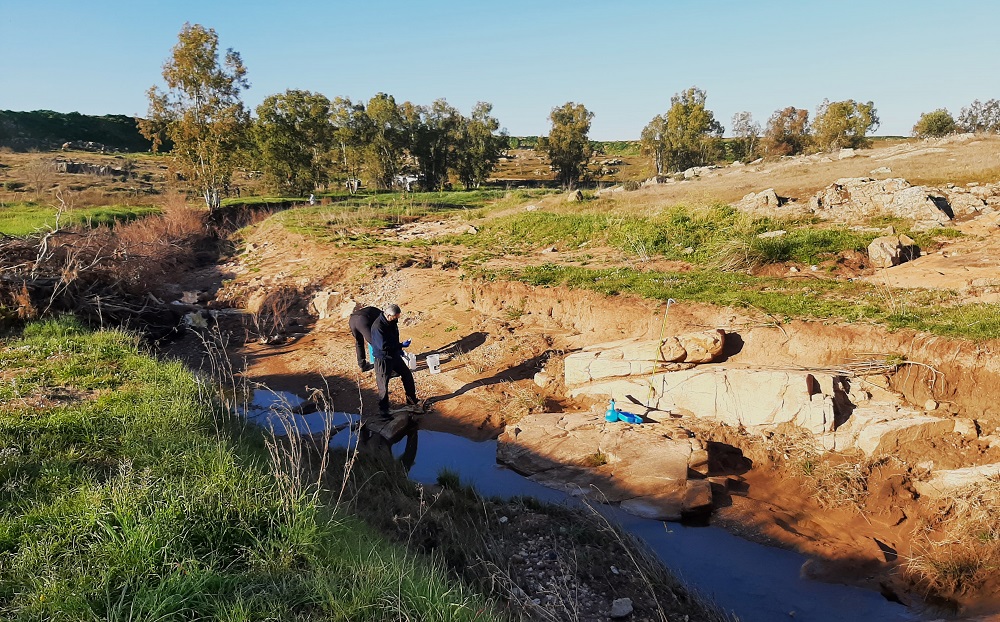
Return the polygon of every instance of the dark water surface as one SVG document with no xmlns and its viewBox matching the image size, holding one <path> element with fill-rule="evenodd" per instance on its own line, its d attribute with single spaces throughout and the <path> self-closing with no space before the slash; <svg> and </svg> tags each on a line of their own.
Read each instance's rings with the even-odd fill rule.
<svg viewBox="0 0 1000 622">
<path fill-rule="evenodd" d="M 716 527 L 692 527 L 635 517 L 613 506 L 596 505 L 597 510 L 645 543 L 675 575 L 696 591 L 734 614 L 743 622 L 772 622 L 784 620 L 810 622 L 899 622 L 921 620 L 920 616 L 902 605 L 888 601 L 878 593 L 859 588 L 813 581 L 800 577 L 799 570 L 807 558 L 801 554 L 744 540 Z M 441 470 L 447 469 L 460 475 L 462 482 L 472 484 L 484 496 L 530 496 L 549 502 L 574 505 L 581 503 L 567 493 L 544 487 L 496 463 L 496 441 L 475 442 L 452 434 L 420 430 L 392 446 L 393 455 L 411 464 L 409 474 L 412 480 L 433 484 Z M 346 447 L 357 442 L 357 435 L 346 425 L 358 416 L 339 412 L 289 416 L 284 407 L 298 405 L 303 400 L 291 394 L 256 391 L 253 402 L 244 411 L 249 420 L 282 436 L 291 425 L 303 431 L 320 432 L 329 425 L 346 426 L 331 439 L 331 446 Z"/>
</svg>

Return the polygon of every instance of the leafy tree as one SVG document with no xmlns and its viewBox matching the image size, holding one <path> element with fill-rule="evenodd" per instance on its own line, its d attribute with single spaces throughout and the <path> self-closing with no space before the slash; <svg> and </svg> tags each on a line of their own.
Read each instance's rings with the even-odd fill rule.
<svg viewBox="0 0 1000 622">
<path fill-rule="evenodd" d="M 498 132 L 500 125 L 498 120 L 491 116 L 492 104 L 478 101 L 469 118 L 464 119 L 460 133 L 459 144 L 454 165 L 454 170 L 460 181 L 467 189 L 478 187 L 488 179 L 508 146 L 508 139 L 504 132 Z"/>
<path fill-rule="evenodd" d="M 333 145 L 333 126 L 330 119 L 331 103 L 327 97 L 307 91 L 297 90 L 287 90 L 284 94 L 270 95 L 256 109 L 258 119 L 253 128 L 253 137 L 261 158 L 260 165 L 270 186 L 280 192 L 295 196 L 303 196 L 310 193 L 319 185 L 327 183 L 330 162 L 329 155 Z"/>
<path fill-rule="evenodd" d="M 366 148 L 374 132 L 374 126 L 366 111 L 363 103 L 354 103 L 348 98 L 337 97 L 331 104 L 331 120 L 333 127 L 332 138 L 336 155 L 336 167 L 350 180 L 360 180 L 364 165 Z"/>
<path fill-rule="evenodd" d="M 370 131 L 365 148 L 365 166 L 375 184 L 382 188 L 391 188 L 395 177 L 401 172 L 407 140 L 402 112 L 392 96 L 384 93 L 379 93 L 369 100 L 366 111 L 366 115 L 370 124 Z"/>
<path fill-rule="evenodd" d="M 548 156 L 551 166 L 556 170 L 559 183 L 565 188 L 570 189 L 585 174 L 587 165 L 592 152 L 588 136 L 592 118 L 594 114 L 586 109 L 584 105 L 568 102 L 562 106 L 552 109 L 549 117 L 552 124 L 549 135 L 539 139 L 538 148 Z"/>
<path fill-rule="evenodd" d="M 667 138 L 667 119 L 662 115 L 657 115 L 643 128 L 640 138 L 640 147 L 643 155 L 652 155 L 657 175 L 663 175 L 666 171 L 668 145 Z"/>
<path fill-rule="evenodd" d="M 758 141 L 761 131 L 760 125 L 754 121 L 750 112 L 745 111 L 734 114 L 732 121 L 732 130 L 734 138 L 733 143 L 735 159 L 744 161 L 755 159 L 758 148 Z"/>
<path fill-rule="evenodd" d="M 853 148 L 864 147 L 870 144 L 867 134 L 879 126 L 879 121 L 873 102 L 861 103 L 850 100 L 835 102 L 824 100 L 817 110 L 816 116 L 813 122 L 813 139 L 818 148 L 822 150 L 832 150 L 842 148 Z"/>
<path fill-rule="evenodd" d="M 942 108 L 931 112 L 922 114 L 912 130 L 913 135 L 919 137 L 941 137 L 954 133 L 957 129 L 956 121 L 948 110 Z"/>
<path fill-rule="evenodd" d="M 408 148 L 411 155 L 416 159 L 423 187 L 428 190 L 440 190 L 447 181 L 448 172 L 456 160 L 456 152 L 463 124 L 463 116 L 443 99 L 438 99 L 429 107 L 404 104 L 403 117 L 410 136 Z"/>
<path fill-rule="evenodd" d="M 809 142 L 808 111 L 804 109 L 798 109 L 794 107 L 787 107 L 773 113 L 767 124 L 762 141 L 762 146 L 766 154 L 772 156 L 780 156 L 800 154 L 804 151 Z"/>
<path fill-rule="evenodd" d="M 154 85 L 147 93 L 149 100 L 148 118 L 139 122 L 140 133 L 153 142 L 154 152 L 168 139 L 173 143 L 172 153 L 180 171 L 198 187 L 208 207 L 217 208 L 220 203 L 220 190 L 227 186 L 233 171 L 238 150 L 245 140 L 249 116 L 240 98 L 240 92 L 249 87 L 244 66 L 239 54 L 229 48 L 221 65 L 218 53 L 218 38 L 214 29 L 207 29 L 200 25 L 184 24 L 170 58 L 164 65 L 162 74 L 167 86 L 166 93 Z"/>
<path fill-rule="evenodd" d="M 641 140 L 643 150 L 654 155 L 654 163 L 658 162 L 657 170 L 660 175 L 666 170 L 682 170 L 713 161 L 720 155 L 722 134 L 724 129 L 716 120 L 713 113 L 706 108 L 706 92 L 696 87 L 692 87 L 671 97 L 671 105 L 665 116 L 658 115 L 644 128 Z"/>
<path fill-rule="evenodd" d="M 981 103 L 977 98 L 969 107 L 965 107 L 961 110 L 958 121 L 959 126 L 964 132 L 985 133 L 1000 133 L 1000 101 L 993 99 Z"/>
</svg>

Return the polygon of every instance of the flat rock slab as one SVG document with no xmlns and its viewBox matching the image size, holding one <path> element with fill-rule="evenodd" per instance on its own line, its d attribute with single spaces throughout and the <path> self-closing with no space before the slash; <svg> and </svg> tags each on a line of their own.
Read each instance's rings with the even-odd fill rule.
<svg viewBox="0 0 1000 622">
<path fill-rule="evenodd" d="M 994 479 L 1000 477 L 1000 464 L 990 464 L 950 470 L 935 471 L 929 480 L 914 482 L 914 487 L 920 495 L 932 498 L 939 498 L 953 495 L 960 490 L 990 478 Z"/>
<path fill-rule="evenodd" d="M 649 423 L 638 425 L 605 421 L 602 415 L 587 413 L 549 413 L 526 417 L 517 423 L 509 426 L 498 439 L 497 452 L 498 461 L 544 485 L 604 502 L 621 502 L 624 509 L 642 515 L 664 516 L 664 520 L 678 520 L 681 514 L 711 506 L 710 485 L 707 480 L 688 480 L 689 475 L 699 476 L 692 469 L 692 462 L 700 468 L 705 460 L 703 443 L 687 430 L 671 423 Z"/>
</svg>

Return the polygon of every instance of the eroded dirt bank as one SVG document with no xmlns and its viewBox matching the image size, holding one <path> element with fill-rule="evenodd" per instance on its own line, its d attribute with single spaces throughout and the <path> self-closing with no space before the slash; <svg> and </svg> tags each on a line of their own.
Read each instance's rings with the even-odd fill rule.
<svg viewBox="0 0 1000 622">
<path fill-rule="evenodd" d="M 564 288 L 533 288 L 517 283 L 467 281 L 437 253 L 426 253 L 375 266 L 359 260 L 362 255 L 320 247 L 298 236 L 264 231 L 249 240 L 244 252 L 221 271 L 232 276 L 213 305 L 247 309 L 242 328 L 233 332 L 233 350 L 246 376 L 274 388 L 303 392 L 307 388 L 324 390 L 338 409 L 355 411 L 374 408 L 374 379 L 356 370 L 352 341 L 340 307 L 356 303 L 380 305 L 394 300 L 404 307 L 401 333 L 412 340 L 420 362 L 431 352 L 443 355 L 443 373 L 431 376 L 423 363 L 416 373 L 418 392 L 434 404 L 421 426 L 480 439 L 497 435 L 508 422 L 537 413 L 588 410 L 594 402 L 569 399 L 560 380 L 562 357 L 581 347 L 628 337 L 649 338 L 717 327 L 728 332 L 726 362 L 763 367 L 835 367 L 861 359 L 889 359 L 904 363 L 884 375 L 884 385 L 921 409 L 930 404 L 943 416 L 974 419 L 979 437 L 992 434 L 1000 421 L 991 388 L 1000 386 L 995 343 L 974 344 L 904 331 L 890 332 L 875 326 L 796 321 L 782 322 L 763 314 L 676 301 L 663 324 L 664 304 L 625 296 L 610 297 Z M 718 440 L 740 446 L 755 463 L 744 477 L 745 491 L 722 498 L 713 520 L 746 537 L 801 550 L 813 559 L 802 573 L 822 580 L 860 584 L 916 605 L 924 588 L 903 576 L 907 559 L 919 552 L 916 531 L 939 506 L 921 506 L 912 491 L 913 463 L 919 458 L 955 467 L 987 459 L 981 442 L 952 438 L 922 439 L 906 462 L 880 465 L 865 476 L 865 495 L 860 507 L 833 507 L 816 498 L 807 480 L 777 441 L 761 449 L 755 436 L 730 433 Z M 985 595 L 993 592 L 990 584 L 971 594 L 949 593 L 948 605 L 969 614 L 996 609 Z M 552 380 L 542 389 L 532 379 L 542 369 Z M 278 327 L 272 317 L 279 306 L 283 319 Z"/>
</svg>

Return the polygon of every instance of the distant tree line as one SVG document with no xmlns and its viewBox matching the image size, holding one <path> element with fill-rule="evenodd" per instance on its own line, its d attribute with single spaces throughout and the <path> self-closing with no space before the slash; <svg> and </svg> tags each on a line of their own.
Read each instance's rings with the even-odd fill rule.
<svg viewBox="0 0 1000 622">
<path fill-rule="evenodd" d="M 293 89 L 266 97 L 252 118 L 239 96 L 249 85 L 240 55 L 229 49 L 221 60 L 215 30 L 185 23 L 162 73 L 167 89 L 150 88 L 148 118 L 139 121 L 140 132 L 150 140 L 155 151 L 170 140 L 179 170 L 199 187 L 209 208 L 220 206 L 220 190 L 227 186 L 238 162 L 261 171 L 270 188 L 286 196 L 304 196 L 338 179 L 355 189 L 360 179 L 379 188 L 389 188 L 403 177 L 408 188 L 417 185 L 430 191 L 448 187 L 453 178 L 468 188 L 478 186 L 488 179 L 508 144 L 489 103 L 479 102 L 466 117 L 442 98 L 426 106 L 397 101 L 390 95 L 381 92 L 365 103 L 339 97 L 332 100 L 322 94 Z"/>
<path fill-rule="evenodd" d="M 789 107 L 774 112 L 763 129 L 748 112 L 737 112 L 732 119 L 732 139 L 723 139 L 724 128 L 706 106 L 707 94 L 697 87 L 692 87 L 671 97 L 671 105 L 664 114 L 656 115 L 643 130 L 640 142 L 643 152 L 651 156 L 658 175 L 727 160 L 752 160 L 759 157 L 792 155 L 813 151 L 863 147 L 870 143 L 869 133 L 878 127 L 879 121 L 873 102 L 862 103 L 851 100 L 832 102 L 825 100 L 821 103 L 812 122 L 807 110 Z"/>
<path fill-rule="evenodd" d="M 960 132 L 969 133 L 1000 133 L 1000 101 L 993 99 L 982 102 L 977 99 L 968 106 L 962 108 L 957 119 L 946 109 L 942 108 L 922 114 L 912 131 L 914 136 L 923 137 L 940 137 Z"/>
<path fill-rule="evenodd" d="M 131 152 L 148 151 L 152 144 L 137 131 L 135 118 L 123 115 L 106 115 L 100 116 L 84 115 L 77 112 L 64 113 L 47 110 L 28 111 L 24 112 L 0 110 L 0 146 L 18 150 L 41 148 L 57 148 L 67 142 L 88 142 L 99 143 L 111 150 Z"/>
</svg>

